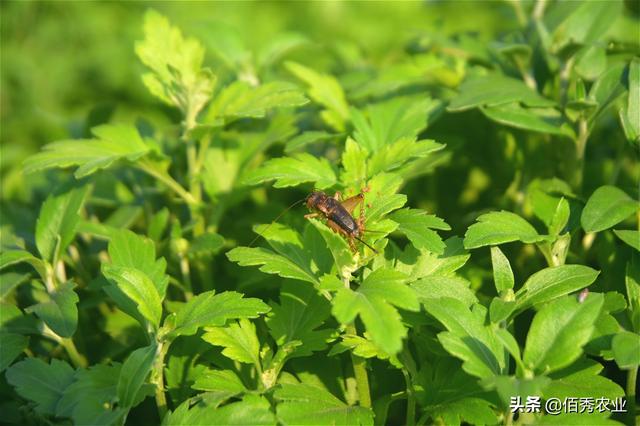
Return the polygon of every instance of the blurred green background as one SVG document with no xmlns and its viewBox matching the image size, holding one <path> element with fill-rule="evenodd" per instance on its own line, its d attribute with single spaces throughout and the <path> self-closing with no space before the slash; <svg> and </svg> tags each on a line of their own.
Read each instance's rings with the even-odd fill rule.
<svg viewBox="0 0 640 426">
<path fill-rule="evenodd" d="M 0 5 L 2 16 L 2 85 L 1 102 L 2 136 L 2 177 L 45 142 L 82 134 L 91 111 L 95 115 L 111 110 L 119 116 L 152 115 L 161 105 L 148 93 L 140 78 L 144 68 L 134 54 L 134 41 L 142 38 L 142 16 L 147 8 L 156 8 L 187 34 L 201 39 L 208 47 L 208 61 L 218 73 L 229 69 L 212 50 L 222 44 L 240 56 L 244 51 L 255 52 L 273 38 L 294 33 L 306 42 L 295 52 L 316 67 L 321 64 L 329 71 L 338 72 L 357 61 L 361 67 L 373 67 L 397 61 L 411 40 L 434 32 L 442 36 L 461 31 L 480 32 L 486 40 L 516 24 L 513 8 L 503 2 L 290 2 L 144 2 L 29 2 L 7 1 Z"/>
</svg>

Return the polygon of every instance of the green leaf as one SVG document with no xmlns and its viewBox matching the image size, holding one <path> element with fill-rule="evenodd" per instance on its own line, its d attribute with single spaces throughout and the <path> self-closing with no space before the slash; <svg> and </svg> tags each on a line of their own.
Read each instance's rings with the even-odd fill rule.
<svg viewBox="0 0 640 426">
<path fill-rule="evenodd" d="M 499 374 L 504 365 L 503 354 L 503 346 L 490 327 L 484 325 L 484 318 L 469 310 L 469 307 L 459 300 L 445 297 L 435 299 L 423 304 L 426 311 L 442 324 L 449 331 L 438 333 L 438 339 L 446 351 L 463 361 L 463 369 L 468 373 L 477 377 L 484 378 Z"/>
<path fill-rule="evenodd" d="M 336 176 L 334 171 L 328 161 L 323 158 L 318 158 L 306 153 L 300 153 L 290 157 L 278 158 L 267 161 L 263 166 L 249 174 L 249 176 L 242 181 L 247 185 L 253 185 L 272 180 L 277 180 L 273 187 L 280 188 L 294 186 L 307 182 L 315 182 L 316 188 L 322 189 L 333 186 L 336 182 Z"/>
<path fill-rule="evenodd" d="M 208 369 L 197 377 L 192 387 L 193 389 L 211 392 L 228 392 L 236 395 L 248 391 L 240 378 L 234 371 L 228 370 L 216 370 Z"/>
<path fill-rule="evenodd" d="M 490 119 L 504 125 L 520 129 L 543 133 L 552 134 L 574 138 L 575 134 L 570 125 L 564 118 L 560 112 L 552 108 L 524 108 L 517 102 L 502 104 L 494 106 L 482 107 L 479 109 Z"/>
<path fill-rule="evenodd" d="M 29 313 L 35 313 L 50 328 L 59 336 L 67 338 L 73 336 L 76 330 L 78 322 L 78 312 L 77 305 L 79 298 L 73 289 L 75 285 L 71 282 L 67 282 L 56 289 L 54 293 L 47 295 L 47 300 L 26 309 L 25 311 Z"/>
<path fill-rule="evenodd" d="M 137 269 L 147 275 L 154 285 L 160 297 L 164 298 L 169 279 L 165 272 L 166 268 L 166 262 L 164 258 L 156 259 L 155 245 L 152 240 L 143 236 L 136 234 L 131 231 L 125 229 L 112 232 L 108 247 L 108 253 L 114 266 Z"/>
<path fill-rule="evenodd" d="M 483 399 L 477 398 L 464 398 L 464 399 L 448 403 L 445 407 L 438 407 L 433 410 L 433 416 L 442 418 L 445 424 L 461 424 L 463 421 L 472 424 L 494 424 L 498 421 L 496 415 L 489 402 Z"/>
<path fill-rule="evenodd" d="M 548 226 L 549 231 L 550 235 L 558 235 L 567 227 L 571 213 L 570 205 L 568 201 L 563 197 L 558 200 L 558 202 L 555 210 Z"/>
<path fill-rule="evenodd" d="M 20 309 L 15 304 L 11 303 L 0 302 L 0 332 L 14 333 L 19 334 L 40 334 L 41 332 L 39 323 L 33 315 L 24 315 Z"/>
<path fill-rule="evenodd" d="M 187 254 L 191 258 L 206 258 L 211 256 L 218 252 L 224 245 L 224 238 L 219 234 L 212 232 L 206 232 L 203 234 L 198 236 L 191 241 Z"/>
<path fill-rule="evenodd" d="M 330 133 L 323 131 L 306 131 L 294 137 L 287 141 L 285 148 L 285 153 L 289 154 L 296 151 L 301 150 L 308 145 L 323 141 L 328 141 L 336 138 L 340 136 L 340 134 Z"/>
<path fill-rule="evenodd" d="M 286 425 L 373 425 L 373 413 L 370 409 L 358 406 L 349 406 L 324 389 L 305 384 L 282 384 L 275 392 L 275 398 L 280 401 L 276 408 L 279 419 Z"/>
<path fill-rule="evenodd" d="M 249 266 L 264 265 L 259 268 L 264 273 L 276 274 L 284 278 L 290 278 L 309 282 L 313 284 L 318 284 L 318 278 L 309 270 L 298 265 L 293 260 L 277 254 L 270 250 L 262 248 L 237 247 L 226 254 L 230 261 L 236 262 L 242 266 Z"/>
<path fill-rule="evenodd" d="M 499 323 L 509 318 L 510 315 L 515 311 L 516 307 L 516 301 L 506 301 L 502 299 L 498 298 L 494 298 L 491 302 L 489 311 L 490 313 L 490 319 L 492 323 Z"/>
<path fill-rule="evenodd" d="M 635 135 L 636 143 L 640 137 L 640 121 L 636 118 L 640 116 L 640 61 L 637 57 L 630 61 L 629 67 L 628 82 L 629 80 L 627 107 L 626 111 L 622 111 L 621 114 L 626 112 L 627 120 L 629 124 L 631 134 Z"/>
<path fill-rule="evenodd" d="M 260 300 L 255 298 L 243 298 L 242 294 L 235 292 L 229 291 L 217 294 L 212 291 L 207 291 L 196 296 L 182 306 L 176 314 L 174 329 L 171 334 L 174 336 L 195 334 L 198 328 L 206 326 L 222 326 L 230 319 L 255 318 L 264 313 L 268 312 L 270 308 Z"/>
<path fill-rule="evenodd" d="M 607 63 L 606 50 L 603 46 L 593 45 L 583 47 L 576 55 L 575 72 L 581 77 L 586 80 L 592 81 L 599 77 L 606 68 Z"/>
<path fill-rule="evenodd" d="M 445 245 L 440 236 L 431 229 L 448 230 L 452 229 L 443 220 L 433 215 L 428 215 L 424 210 L 405 208 L 394 212 L 388 217 L 399 224 L 398 231 L 403 232 L 416 248 L 421 249 L 426 249 L 441 255 L 444 251 Z"/>
<path fill-rule="evenodd" d="M 316 102 L 326 108 L 321 114 L 324 121 L 338 131 L 344 131 L 346 122 L 349 120 L 350 114 L 344 91 L 337 80 L 333 76 L 319 73 L 298 63 L 292 62 L 285 63 L 286 68 L 298 78 L 303 81 L 309 86 L 308 91 L 309 97 Z"/>
<path fill-rule="evenodd" d="M 102 272 L 105 277 L 115 283 L 118 289 L 122 291 L 130 300 L 136 304 L 138 312 L 156 328 L 159 326 L 162 313 L 162 300 L 155 286 L 148 276 L 143 272 L 135 268 L 118 266 L 103 264 L 102 268 Z"/>
<path fill-rule="evenodd" d="M 344 186 L 358 185 L 362 182 L 364 182 L 368 175 L 367 170 L 367 158 L 369 154 L 367 150 L 350 137 L 348 137 L 345 144 L 345 148 L 342 154 L 342 163 L 343 169 L 340 176 L 341 181 L 346 185 Z"/>
<path fill-rule="evenodd" d="M 433 275 L 450 276 L 465 264 L 471 255 L 464 251 L 463 240 L 456 236 L 450 238 L 445 241 L 445 250 L 443 254 L 439 255 L 423 250 L 419 251 L 410 245 L 406 246 L 404 252 L 397 257 L 395 268 L 400 271 L 405 273 L 414 279 L 418 279 L 427 276 Z"/>
<path fill-rule="evenodd" d="M 597 319 L 604 302 L 603 296 L 599 294 L 591 294 L 582 304 L 573 297 L 565 297 L 544 305 L 534 318 L 528 333 L 523 357 L 523 361 L 527 367 L 540 373 L 558 370 L 572 364 L 582 353 L 582 348 L 589 340 L 594 330 L 594 324 Z"/>
<path fill-rule="evenodd" d="M 460 367 L 460 362 L 450 357 L 442 357 L 430 365 L 422 365 L 417 377 L 416 396 L 420 404 L 429 415 L 432 422 L 439 418 L 446 424 L 459 424 L 463 421 L 473 424 L 496 424 L 496 417 L 491 407 L 491 403 L 485 399 L 487 393 L 477 384 L 475 380 L 463 371 Z"/>
<path fill-rule="evenodd" d="M 629 308 L 630 317 L 632 325 L 634 331 L 640 332 L 640 264 L 636 258 L 632 257 L 631 261 L 628 262 L 626 266 L 625 277 L 625 286 Z"/>
<path fill-rule="evenodd" d="M 356 316 L 360 316 L 373 341 L 388 354 L 393 355 L 400 351 L 402 347 L 402 341 L 407 332 L 402 323 L 400 315 L 394 306 L 411 311 L 418 311 L 420 306 L 415 291 L 403 283 L 407 277 L 403 274 L 397 271 L 382 268 L 374 271 L 368 275 L 356 291 L 345 288 L 339 289 L 333 301 L 333 314 L 342 324 L 348 324 L 354 321 Z"/>
<path fill-rule="evenodd" d="M 609 228 L 619 223 L 628 217 L 637 212 L 640 207 L 640 203 L 630 197 L 623 191 L 613 186 L 600 186 L 591 196 L 588 200 L 582 212 L 581 223 L 586 232 L 599 232 Z"/>
<path fill-rule="evenodd" d="M 614 336 L 612 342 L 612 348 L 615 361 L 621 369 L 628 369 L 637 368 L 640 363 L 640 336 L 639 334 L 626 331 L 622 331 Z"/>
<path fill-rule="evenodd" d="M 479 301 L 473 291 L 469 287 L 470 283 L 466 280 L 457 276 L 446 276 L 430 275 L 412 283 L 411 286 L 417 293 L 419 298 L 422 303 L 429 303 L 438 298 L 443 297 L 448 297 L 459 300 L 469 307 Z"/>
<path fill-rule="evenodd" d="M 257 337 L 256 332 L 255 325 L 247 319 L 242 319 L 237 323 L 232 323 L 225 327 L 207 327 L 202 339 L 213 345 L 225 347 L 221 353 L 227 357 L 236 361 L 255 365 L 260 371 L 260 343 Z"/>
<path fill-rule="evenodd" d="M 311 43 L 311 41 L 303 34 L 296 32 L 281 32 L 270 37 L 260 49 L 257 54 L 256 61 L 258 67 L 264 69 L 275 66 L 284 57 L 294 51 Z"/>
<path fill-rule="evenodd" d="M 36 245 L 43 259 L 49 262 L 56 261 L 74 239 L 77 225 L 80 219 L 79 213 L 83 205 L 89 189 L 88 185 L 67 190 L 65 189 L 58 193 L 51 194 L 43 204 L 36 225 Z"/>
<path fill-rule="evenodd" d="M 512 269 L 508 259 L 498 247 L 492 246 L 491 249 L 491 256 L 494 282 L 497 292 L 500 293 L 513 288 L 514 284 L 514 278 Z"/>
<path fill-rule="evenodd" d="M 640 252 L 640 231 L 634 230 L 614 230 L 613 232 L 617 237 L 628 245 L 634 248 Z"/>
<path fill-rule="evenodd" d="M 291 83 L 275 81 L 256 86 L 252 86 L 243 81 L 238 80 L 223 89 L 218 93 L 208 109 L 205 121 L 213 123 L 219 118 L 239 118 L 246 117 L 259 118 L 264 117 L 268 110 L 278 107 L 288 107 L 304 105 L 308 102 L 304 95 Z"/>
<path fill-rule="evenodd" d="M 610 412 L 606 411 L 602 413 L 596 411 L 592 413 L 585 412 L 583 413 L 561 413 L 558 415 L 546 415 L 537 420 L 537 425 L 547 425 L 570 426 L 574 425 L 576 426 L 580 426 L 588 424 L 590 425 L 607 426 L 619 426 L 620 422 L 607 418 Z"/>
<path fill-rule="evenodd" d="M 24 350 L 28 345 L 29 337 L 14 333 L 0 332 L 0 372 L 4 371 Z"/>
<path fill-rule="evenodd" d="M 526 401 L 528 396 L 539 395 L 543 395 L 543 391 L 551 380 L 545 376 L 539 376 L 531 378 L 519 378 L 512 376 L 497 375 L 497 376 L 489 377 L 482 381 L 483 386 L 487 389 L 495 389 L 499 396 L 503 405 L 509 407 L 511 397 L 515 397 L 520 396 L 522 401 Z"/>
<path fill-rule="evenodd" d="M 57 167 L 62 168 L 79 166 L 74 175 L 79 179 L 95 172 L 100 169 L 106 169 L 119 160 L 135 161 L 148 153 L 150 148 L 141 138 L 136 128 L 126 125 L 102 125 L 91 129 L 97 139 L 63 140 L 46 145 L 41 152 L 31 156 L 24 163 L 25 174 Z"/>
<path fill-rule="evenodd" d="M 564 48 L 573 44 L 585 44 L 592 43 L 600 39 L 611 27 L 622 12 L 623 6 L 621 2 L 584 2 L 571 9 L 571 14 L 554 29 L 552 36 L 553 44 L 551 48 L 554 53 L 559 51 Z"/>
<path fill-rule="evenodd" d="M 311 224 L 316 228 L 324 240 L 332 255 L 336 266 L 341 276 L 348 275 L 355 270 L 357 266 L 355 257 L 349 246 L 345 237 L 328 228 L 323 222 L 315 219 L 310 219 Z"/>
<path fill-rule="evenodd" d="M 111 408 L 117 396 L 117 384 L 121 369 L 121 365 L 117 363 L 113 365 L 98 364 L 85 369 L 78 369 L 75 374 L 74 382 L 66 388 L 56 407 L 56 416 L 61 417 L 71 417 L 76 424 L 113 424 L 124 414 L 124 410 Z"/>
<path fill-rule="evenodd" d="M 191 336 L 180 338 L 172 339 L 170 335 L 164 340 L 170 343 L 170 355 L 165 357 L 165 361 L 164 376 L 169 397 L 174 401 L 183 401 L 193 396 L 192 386 L 195 382 L 208 368 L 202 361 L 204 360 L 203 356 L 206 352 L 211 350 L 211 346 L 205 342 L 198 336 Z M 224 357 L 216 356 L 217 360 L 224 360 Z M 230 364 L 224 366 L 230 368 Z M 166 323 L 164 327 L 168 327 Z"/>
<path fill-rule="evenodd" d="M 366 201 L 373 206 L 368 209 L 366 218 L 368 223 L 378 221 L 382 219 L 382 217 L 390 212 L 402 207 L 406 203 L 407 199 L 406 195 L 402 194 L 392 194 L 388 195 L 381 195 L 372 200 Z"/>
<path fill-rule="evenodd" d="M 607 68 L 593 84 L 589 91 L 588 100 L 595 101 L 598 105 L 597 115 L 592 119 L 595 120 L 599 114 L 607 110 L 609 106 L 625 92 L 624 77 L 626 73 L 626 64 L 617 62 Z"/>
<path fill-rule="evenodd" d="M 7 272 L 9 273 L 0 274 L 0 301 L 5 300 L 11 295 L 16 288 L 27 281 L 31 278 L 31 274 L 27 273 L 21 274 L 23 273 Z M 1 253 L 0 257 L 2 257 Z"/>
<path fill-rule="evenodd" d="M 163 420 L 162 425 L 183 425 L 188 426 L 195 425 L 226 425 L 230 426 L 239 425 L 253 425 L 257 426 L 268 425 L 275 426 L 277 422 L 274 414 L 270 411 L 271 407 L 269 401 L 261 396 L 249 394 L 244 396 L 243 400 L 227 404 L 223 406 L 219 407 L 220 401 L 216 398 L 208 399 L 205 393 L 204 397 L 191 407 L 193 401 L 189 400 L 184 402 L 173 412 L 168 414 Z"/>
<path fill-rule="evenodd" d="M 149 223 L 147 233 L 149 237 L 152 241 L 159 242 L 162 238 L 163 234 L 169 222 L 170 213 L 168 208 L 164 207 L 159 211 L 152 215 Z"/>
<path fill-rule="evenodd" d="M 28 358 L 11 366 L 5 373 L 8 383 L 15 387 L 18 394 L 22 397 L 32 401 L 36 404 L 35 411 L 40 414 L 52 416 L 56 414 L 56 407 L 64 391 L 74 381 L 74 370 L 65 362 L 52 358 L 50 365 L 37 358 Z"/>
<path fill-rule="evenodd" d="M 404 368 L 395 355 L 390 355 L 384 351 L 372 341 L 367 338 L 356 335 L 348 334 L 341 335 L 341 340 L 332 347 L 328 354 L 330 357 L 349 350 L 355 355 L 364 358 L 377 358 L 383 360 L 388 360 L 393 367 L 400 369 Z"/>
<path fill-rule="evenodd" d="M 568 203 L 567 198 L 576 198 L 572 192 L 570 186 L 565 182 L 559 179 L 554 178 L 552 179 L 535 179 L 528 185 L 526 197 L 527 201 L 535 216 L 542 220 L 547 227 L 550 227 L 554 221 L 554 217 L 563 212 L 565 206 L 558 205 Z M 554 222 L 560 222 L 561 217 L 557 217 Z M 563 203 L 561 200 L 564 195 L 565 199 Z"/>
<path fill-rule="evenodd" d="M 189 124 L 193 124 L 198 113 L 207 103 L 212 95 L 216 82 L 216 78 L 209 69 L 202 68 L 204 56 L 204 48 L 197 40 L 190 38 L 184 38 L 178 28 L 171 26 L 167 19 L 154 10 L 148 10 L 145 15 L 144 27 L 145 39 L 136 43 L 135 50 L 137 55 L 144 64 L 150 68 L 152 72 L 143 75 L 143 81 L 152 94 L 167 103 L 181 109 Z"/>
<path fill-rule="evenodd" d="M 138 393 L 149 375 L 151 371 L 156 355 L 158 348 L 155 343 L 150 346 L 139 348 L 132 352 L 123 363 L 118 380 L 117 387 L 117 393 L 120 406 L 127 408 L 132 407 L 141 401 L 137 397 Z"/>
<path fill-rule="evenodd" d="M 30 264 L 38 273 L 44 281 L 47 275 L 45 263 L 43 261 L 25 250 L 3 250 L 0 254 L 0 271 L 8 267 L 22 262 Z"/>
<path fill-rule="evenodd" d="M 352 119 L 355 128 L 354 135 L 355 141 L 370 153 L 376 153 L 386 146 L 405 138 L 405 142 L 383 153 L 371 163 L 379 170 L 381 170 L 388 159 L 389 166 L 396 164 L 399 156 L 403 155 L 402 148 L 408 148 L 407 154 L 411 156 L 423 156 L 442 147 L 430 141 L 424 141 L 425 145 L 414 141 L 427 124 L 428 111 L 432 106 L 432 100 L 423 98 L 419 99 L 408 97 L 397 97 L 387 101 L 368 105 L 364 111 L 356 109 L 351 110 Z M 385 155 L 391 156 L 385 161 Z"/>
<path fill-rule="evenodd" d="M 586 266 L 580 265 L 560 265 L 562 266 L 551 267 L 540 270 L 529 277 L 525 283 L 516 293 L 517 310 L 523 310 L 535 305 L 543 304 L 562 296 L 582 289 L 592 284 L 599 274 L 599 272 Z"/>
<path fill-rule="evenodd" d="M 546 238 L 538 234 L 534 227 L 521 217 L 513 213 L 506 211 L 500 211 L 483 214 L 477 218 L 477 222 L 469 227 L 465 234 L 464 243 L 465 248 L 469 249 L 481 247 L 489 245 L 495 245 L 515 241 L 521 241 L 525 243 L 533 243 L 544 240 Z"/>
<path fill-rule="evenodd" d="M 297 347 L 290 357 L 310 356 L 314 352 L 327 348 L 327 340 L 333 331 L 328 329 L 315 330 L 324 323 L 330 315 L 331 305 L 327 300 L 319 295 L 313 286 L 294 282 L 285 282 L 280 294 L 280 304 L 273 303 L 271 312 L 267 320 L 270 333 L 279 347 L 296 340 L 302 341 L 302 345 Z"/>
<path fill-rule="evenodd" d="M 437 143 L 432 140 L 417 140 L 404 137 L 394 142 L 387 144 L 373 154 L 369 162 L 368 174 L 373 175 L 379 172 L 392 171 L 402 168 L 409 162 L 414 159 L 427 157 L 432 153 L 445 149 L 445 145 Z"/>
<path fill-rule="evenodd" d="M 447 109 L 453 112 L 462 111 L 482 106 L 494 106 L 512 103 L 519 103 L 531 107 L 551 107 L 555 106 L 555 102 L 545 98 L 531 89 L 523 81 L 496 74 L 484 76 L 474 76 L 469 78 L 462 83 L 458 89 L 459 93 L 450 103 Z"/>
<path fill-rule="evenodd" d="M 552 382 L 544 389 L 544 398 L 557 398 L 563 400 L 570 397 L 579 398 L 600 398 L 604 397 L 612 400 L 624 396 L 624 391 L 618 384 L 598 374 L 602 371 L 603 366 L 594 360 L 586 359 L 577 361 L 566 369 L 558 371 L 551 374 Z"/>
</svg>

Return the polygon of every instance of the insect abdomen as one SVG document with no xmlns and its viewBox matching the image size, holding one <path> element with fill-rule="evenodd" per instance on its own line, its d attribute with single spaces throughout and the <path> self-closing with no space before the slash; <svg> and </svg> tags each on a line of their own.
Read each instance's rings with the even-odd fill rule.
<svg viewBox="0 0 640 426">
<path fill-rule="evenodd" d="M 332 211 L 328 218 L 329 219 L 334 222 L 343 230 L 349 235 L 359 235 L 359 229 L 357 224 L 351 215 L 344 209 L 340 208 Z"/>
</svg>

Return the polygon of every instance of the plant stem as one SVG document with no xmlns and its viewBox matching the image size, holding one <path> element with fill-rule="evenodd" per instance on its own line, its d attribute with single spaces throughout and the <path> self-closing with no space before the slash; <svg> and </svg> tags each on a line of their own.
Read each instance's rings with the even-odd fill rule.
<svg viewBox="0 0 640 426">
<path fill-rule="evenodd" d="M 192 284 L 191 277 L 189 262 L 186 256 L 180 256 L 180 267 L 181 271 L 184 281 L 184 293 L 186 301 L 190 301 L 193 296 Z"/>
<path fill-rule="evenodd" d="M 199 170 L 197 158 L 197 148 L 193 140 L 189 139 L 187 142 L 187 158 L 189 181 L 189 189 L 191 194 L 199 205 L 202 197 L 201 187 L 199 177 Z M 196 236 L 203 234 L 205 229 L 204 219 L 198 206 L 190 206 L 192 219 L 194 223 L 193 234 Z"/>
<path fill-rule="evenodd" d="M 510 2 L 509 2 L 512 6 L 516 15 L 518 22 L 522 27 L 526 26 L 527 22 L 527 19 L 522 8 L 520 0 L 510 0 Z"/>
<path fill-rule="evenodd" d="M 580 192 L 583 183 L 584 167 L 584 158 L 586 145 L 589 135 L 588 124 L 586 118 L 580 118 L 578 122 L 578 136 L 575 142 L 575 154 L 576 164 L 574 169 L 573 182 L 574 189 Z"/>
<path fill-rule="evenodd" d="M 546 9 L 546 0 L 537 0 L 534 7 L 533 11 L 532 16 L 533 19 L 538 21 L 542 19 L 544 15 L 545 7 Z"/>
<path fill-rule="evenodd" d="M 194 205 L 198 203 L 196 199 L 185 189 L 176 181 L 172 177 L 166 173 L 159 171 L 149 164 L 145 162 L 139 162 L 137 165 L 138 168 L 153 177 L 173 191 L 180 197 L 189 205 Z"/>
<path fill-rule="evenodd" d="M 633 426 L 635 423 L 636 399 L 636 385 L 637 379 L 638 367 L 634 367 L 629 370 L 627 375 L 626 392 L 626 401 L 630 404 L 627 408 L 628 424 Z"/>
<path fill-rule="evenodd" d="M 513 411 L 509 409 L 505 421 L 505 426 L 511 426 L 513 423 L 514 412 Z"/>
<path fill-rule="evenodd" d="M 363 358 L 358 356 L 351 352 L 351 356 L 355 379 L 356 379 L 357 388 L 360 406 L 367 408 L 370 408 L 372 404 L 371 401 L 368 376 L 366 369 L 366 360 Z M 349 334 L 357 335 L 358 334 L 354 323 L 347 326 L 346 331 Z"/>
<path fill-rule="evenodd" d="M 415 417 L 416 401 L 414 393 L 411 379 L 408 372 L 403 368 L 402 371 L 406 385 L 407 391 L 407 407 L 406 422 L 407 426 L 415 426 Z"/>
<path fill-rule="evenodd" d="M 399 357 L 403 365 L 402 372 L 406 384 L 407 404 L 406 424 L 409 426 L 415 426 L 416 399 L 412 379 L 416 377 L 417 373 L 417 366 L 407 343 L 405 343 L 402 351 L 400 352 Z"/>
<path fill-rule="evenodd" d="M 200 145 L 197 157 L 195 163 L 195 169 L 198 174 L 201 171 L 205 161 L 207 152 L 211 141 L 211 135 L 206 136 L 200 141 Z"/>
<path fill-rule="evenodd" d="M 367 408 L 372 407 L 370 392 L 368 376 L 366 369 L 366 360 L 358 356 L 351 352 L 351 357 L 358 393 L 360 406 Z M 346 333 L 356 336 L 358 333 L 354 322 L 346 326 Z M 345 287 L 350 289 L 350 274 L 343 274 L 343 282 Z"/>
<path fill-rule="evenodd" d="M 156 358 L 154 362 L 153 373 L 154 382 L 156 386 L 155 393 L 155 398 L 161 423 L 167 412 L 167 401 L 164 388 L 164 379 L 163 375 L 164 363 L 164 359 L 169 347 L 169 342 L 160 342 L 157 353 Z"/>
<path fill-rule="evenodd" d="M 88 361 L 83 355 L 79 353 L 72 339 L 70 338 L 60 338 L 59 342 L 65 349 L 68 355 L 74 366 L 83 368 L 88 366 Z"/>
</svg>

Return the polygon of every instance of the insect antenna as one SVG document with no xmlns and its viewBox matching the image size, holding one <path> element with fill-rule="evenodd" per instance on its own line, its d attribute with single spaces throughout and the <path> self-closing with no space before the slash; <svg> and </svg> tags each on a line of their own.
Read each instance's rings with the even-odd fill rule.
<svg viewBox="0 0 640 426">
<path fill-rule="evenodd" d="M 295 202 L 289 206 L 278 215 L 268 226 L 253 239 L 249 245 L 249 247 L 252 247 L 255 242 L 266 233 L 267 230 L 276 222 L 287 212 L 294 207 L 303 202 L 306 201 L 306 197 L 302 199 Z"/>
<path fill-rule="evenodd" d="M 375 254 L 378 254 L 378 251 L 370 245 L 358 237 L 355 237 L 358 241 L 362 243 L 372 250 Z"/>
</svg>

